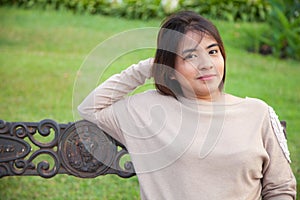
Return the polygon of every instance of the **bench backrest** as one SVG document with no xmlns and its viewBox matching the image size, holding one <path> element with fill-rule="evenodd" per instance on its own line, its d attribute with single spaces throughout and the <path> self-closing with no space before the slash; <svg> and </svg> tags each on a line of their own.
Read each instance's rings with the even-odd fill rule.
<svg viewBox="0 0 300 200">
<path fill-rule="evenodd" d="M 122 144 L 115 140 L 99 128 L 93 123 L 83 120 L 66 124 L 59 124 L 52 120 L 46 119 L 39 122 L 6 122 L 0 119 L 0 178 L 6 176 L 17 176 L 34 175 L 46 178 L 50 178 L 58 174 L 67 174 L 82 178 L 91 178 L 108 174 L 115 174 L 124 178 L 128 178 L 135 175 L 134 167 L 130 160 L 123 160 L 124 157 L 128 156 L 128 152 Z M 38 158 L 44 154 L 51 158 L 43 161 Z M 285 134 L 286 132 L 286 121 L 281 121 Z"/>
<path fill-rule="evenodd" d="M 91 178 L 102 175 L 111 174 L 115 174 L 123 178 L 127 178 L 135 175 L 133 164 L 129 161 L 122 161 L 122 157 L 128 156 L 128 152 L 124 146 L 112 138 L 92 123 L 84 120 L 66 124 L 59 124 L 52 120 L 47 119 L 39 122 L 6 122 L 0 119 L 0 177 L 8 176 L 35 175 L 46 178 L 50 178 L 58 174 L 68 174 L 83 178 Z M 41 160 L 38 158 L 45 154 L 48 160 Z"/>
</svg>

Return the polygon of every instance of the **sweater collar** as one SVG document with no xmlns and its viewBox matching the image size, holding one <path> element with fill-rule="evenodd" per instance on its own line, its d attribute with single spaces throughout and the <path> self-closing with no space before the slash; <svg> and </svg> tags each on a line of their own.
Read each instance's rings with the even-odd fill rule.
<svg viewBox="0 0 300 200">
<path fill-rule="evenodd" d="M 225 95 L 221 100 L 215 102 L 213 101 L 207 101 L 199 99 L 191 99 L 181 96 L 178 97 L 178 101 L 182 103 L 184 105 L 194 109 L 200 109 L 203 111 L 207 110 L 208 111 L 223 111 L 230 106 L 234 106 L 239 104 L 245 101 L 246 98 L 240 98 L 232 99 Z"/>
</svg>

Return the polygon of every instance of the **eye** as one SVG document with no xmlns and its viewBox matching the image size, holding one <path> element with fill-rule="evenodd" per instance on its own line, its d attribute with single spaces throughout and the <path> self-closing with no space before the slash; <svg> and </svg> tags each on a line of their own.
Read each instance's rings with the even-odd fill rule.
<svg viewBox="0 0 300 200">
<path fill-rule="evenodd" d="M 192 54 L 188 54 L 188 55 L 184 57 L 184 60 L 188 60 L 194 58 L 198 57 L 197 56 L 195 53 L 190 53 Z"/>
<path fill-rule="evenodd" d="M 211 55 L 217 54 L 219 51 L 216 49 L 212 50 L 210 50 L 209 53 Z"/>
</svg>

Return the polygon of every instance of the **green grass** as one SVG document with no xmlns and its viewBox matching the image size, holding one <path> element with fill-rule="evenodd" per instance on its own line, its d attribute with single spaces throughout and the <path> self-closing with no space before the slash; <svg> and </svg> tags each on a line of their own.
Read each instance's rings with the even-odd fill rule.
<svg viewBox="0 0 300 200">
<path fill-rule="evenodd" d="M 73 121 L 72 104 L 73 87 L 79 70 L 87 55 L 100 43 L 113 35 L 129 29 L 147 27 L 158 27 L 161 20 L 141 21 L 99 16 L 79 15 L 63 12 L 28 10 L 0 7 L 0 118 L 9 121 L 39 121 L 46 118 L 50 118 L 62 123 Z M 216 21 L 224 40 L 227 52 L 227 76 L 225 91 L 240 96 L 258 97 L 264 100 L 275 109 L 280 117 L 288 122 L 288 141 L 293 161 L 292 167 L 298 181 L 300 181 L 300 142 L 299 138 L 300 126 L 300 112 L 299 108 L 300 98 L 299 80 L 300 68 L 300 63 L 292 60 L 279 60 L 272 57 L 266 57 L 246 52 L 243 48 L 249 42 L 245 36 L 245 30 L 264 25 L 258 24 L 240 23 L 242 24 Z M 59 175 L 49 179 L 44 179 L 37 177 L 7 177 L 0 179 L 0 199 L 139 199 L 139 192 L 137 178 L 121 179 L 114 175 L 99 177 L 92 179 L 81 179 L 64 175 Z M 134 51 L 122 56 L 114 62 L 103 77 L 116 72 L 139 60 L 153 55 L 153 49 Z"/>
</svg>

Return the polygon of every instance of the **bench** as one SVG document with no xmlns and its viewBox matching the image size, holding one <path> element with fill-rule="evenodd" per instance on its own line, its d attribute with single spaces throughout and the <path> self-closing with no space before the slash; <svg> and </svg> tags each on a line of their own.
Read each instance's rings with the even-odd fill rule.
<svg viewBox="0 0 300 200">
<path fill-rule="evenodd" d="M 0 178 L 7 176 L 40 176 L 44 178 L 50 178 L 58 174 L 67 174 L 82 178 L 91 178 L 108 174 L 115 174 L 123 178 L 128 178 L 135 175 L 133 165 L 131 161 L 124 161 L 124 157 L 129 154 L 124 145 L 115 140 L 100 129 L 93 123 L 83 120 L 65 124 L 60 124 L 50 119 L 46 119 L 39 122 L 7 122 L 0 119 Z M 47 159 L 35 162 L 41 155 L 47 155 Z"/>
<path fill-rule="evenodd" d="M 58 174 L 67 174 L 82 178 L 92 178 L 103 175 L 114 174 L 124 178 L 135 176 L 134 168 L 131 161 L 121 159 L 129 153 L 122 144 L 115 140 L 99 128 L 94 124 L 85 120 L 82 120 L 66 124 L 59 124 L 51 119 L 46 119 L 39 122 L 7 122 L 0 119 L 0 178 L 7 176 L 40 176 L 46 178 L 50 178 Z M 36 163 L 32 162 L 41 155 L 47 155 L 51 157 L 50 161 L 46 160 L 42 160 Z M 281 121 L 285 133 L 286 135 L 286 121 Z M 50 141 L 46 141 L 42 139 L 50 137 Z M 37 134 L 41 139 L 37 140 Z M 53 166 L 50 168 L 51 162 Z"/>
</svg>

